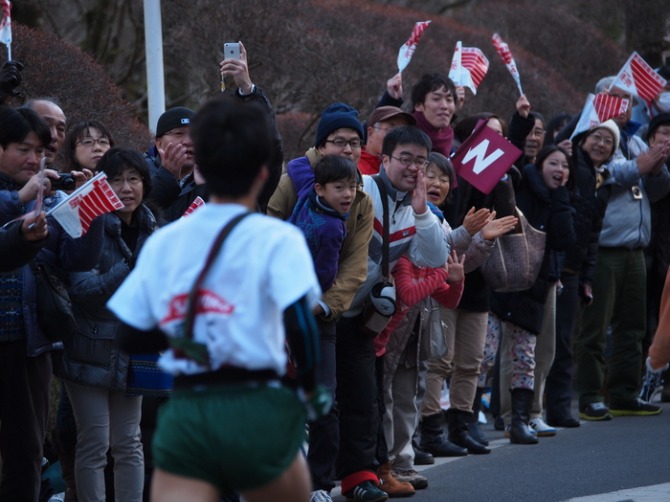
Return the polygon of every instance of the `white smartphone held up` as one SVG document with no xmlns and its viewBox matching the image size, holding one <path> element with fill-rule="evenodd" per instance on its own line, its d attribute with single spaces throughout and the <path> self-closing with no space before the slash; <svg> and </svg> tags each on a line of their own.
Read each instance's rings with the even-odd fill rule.
<svg viewBox="0 0 670 502">
<path fill-rule="evenodd" d="M 224 43 L 224 59 L 240 59 L 240 44 L 236 42 L 232 43 Z"/>
</svg>

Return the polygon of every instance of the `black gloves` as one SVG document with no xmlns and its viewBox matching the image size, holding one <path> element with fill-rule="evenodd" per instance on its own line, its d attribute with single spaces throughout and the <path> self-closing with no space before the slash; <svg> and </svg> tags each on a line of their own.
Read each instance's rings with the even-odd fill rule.
<svg viewBox="0 0 670 502">
<path fill-rule="evenodd" d="M 6 61 L 0 69 L 0 102 L 3 102 L 7 97 L 11 97 L 21 95 L 20 92 L 15 91 L 15 88 L 19 86 L 22 80 L 21 71 L 25 65 L 17 61 Z"/>
</svg>

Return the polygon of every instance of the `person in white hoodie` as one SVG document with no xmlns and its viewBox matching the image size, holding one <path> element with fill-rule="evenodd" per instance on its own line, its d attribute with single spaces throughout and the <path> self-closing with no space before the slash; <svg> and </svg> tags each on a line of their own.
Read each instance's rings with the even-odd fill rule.
<svg viewBox="0 0 670 502">
<path fill-rule="evenodd" d="M 576 339 L 576 364 L 575 383 L 579 397 L 580 419 L 596 421 L 608 420 L 615 416 L 637 415 L 642 416 L 659 414 L 663 408 L 638 399 L 643 364 L 642 343 L 646 330 L 646 269 L 643 249 L 649 244 L 651 233 L 651 203 L 661 198 L 670 191 L 670 175 L 664 162 L 670 153 L 670 146 L 661 144 L 648 148 L 640 136 L 636 136 L 629 106 L 627 111 L 613 119 L 619 127 L 621 140 L 614 156 L 606 166 L 614 180 L 609 196 L 599 240 L 598 260 L 592 294 L 593 302 L 583 310 Z M 595 92 L 603 92 L 633 101 L 630 93 L 616 86 L 615 77 L 607 77 L 598 82 Z M 611 355 L 606 364 L 604 355 L 606 335 L 609 325 L 612 329 L 611 340 L 612 348 Z M 609 407 L 604 401 L 604 395 L 609 396 Z"/>
</svg>

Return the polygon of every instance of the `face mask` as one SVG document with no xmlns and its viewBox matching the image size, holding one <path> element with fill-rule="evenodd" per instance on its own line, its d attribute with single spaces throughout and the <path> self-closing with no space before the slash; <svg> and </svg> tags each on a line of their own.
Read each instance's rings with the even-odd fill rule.
<svg viewBox="0 0 670 502">
<path fill-rule="evenodd" d="M 656 101 L 656 105 L 658 109 L 662 112 L 670 112 L 670 92 L 662 92 L 658 97 Z"/>
</svg>

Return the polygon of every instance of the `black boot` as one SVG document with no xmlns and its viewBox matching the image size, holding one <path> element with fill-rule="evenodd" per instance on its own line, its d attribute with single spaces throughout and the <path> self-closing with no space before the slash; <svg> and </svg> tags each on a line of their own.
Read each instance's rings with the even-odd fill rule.
<svg viewBox="0 0 670 502">
<path fill-rule="evenodd" d="M 463 456 L 467 455 L 467 449 L 459 447 L 448 441 L 444 433 L 443 427 L 443 417 L 442 413 L 437 413 L 423 418 L 420 424 L 420 434 L 421 432 L 420 446 L 421 450 L 431 453 L 435 457 L 444 457 Z"/>
<path fill-rule="evenodd" d="M 484 389 L 481 387 L 477 387 L 475 397 L 472 408 L 473 410 L 472 418 L 468 425 L 469 434 L 473 439 L 484 446 L 488 446 L 489 442 L 481 429 L 479 422 L 479 415 L 481 407 L 481 400 Z"/>
<path fill-rule="evenodd" d="M 412 446 L 414 453 L 414 465 L 431 465 L 435 463 L 435 457 L 430 453 L 421 449 L 417 441 L 418 437 L 416 431 L 412 439 Z"/>
<path fill-rule="evenodd" d="M 512 414 L 510 434 L 510 442 L 516 444 L 537 444 L 538 442 L 536 435 L 532 434 L 528 424 L 534 395 L 534 391 L 529 389 L 511 389 L 512 407 Z"/>
<path fill-rule="evenodd" d="M 452 443 L 467 449 L 468 453 L 475 454 L 487 454 L 491 452 L 490 449 L 473 439 L 468 432 L 468 425 L 471 419 L 471 412 L 451 408 L 447 412 L 448 425 L 449 433 L 448 438 Z"/>
</svg>

